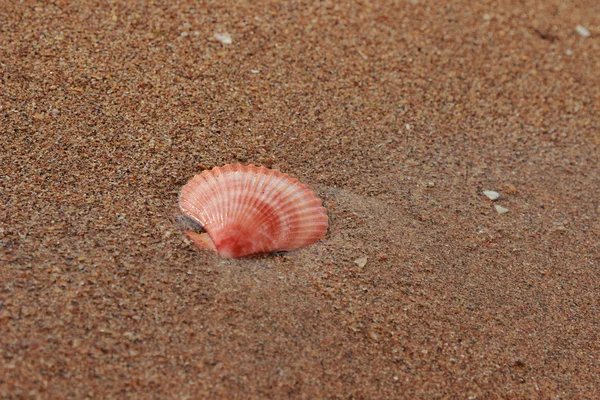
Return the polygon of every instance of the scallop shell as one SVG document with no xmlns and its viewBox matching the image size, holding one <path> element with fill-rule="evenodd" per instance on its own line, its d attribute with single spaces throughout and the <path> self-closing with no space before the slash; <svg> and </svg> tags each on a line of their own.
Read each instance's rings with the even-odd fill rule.
<svg viewBox="0 0 600 400">
<path fill-rule="evenodd" d="M 294 250 L 311 244 L 323 238 L 328 226 L 328 217 L 320 199 L 308 187 L 297 180 L 278 171 L 252 165 L 225 165 L 196 175 L 182 188 L 179 200 L 179 206 L 184 215 L 201 225 L 207 232 L 199 234 L 189 230 L 184 232 L 197 246 L 210 249 L 227 258 L 235 258 L 258 253 Z"/>
</svg>

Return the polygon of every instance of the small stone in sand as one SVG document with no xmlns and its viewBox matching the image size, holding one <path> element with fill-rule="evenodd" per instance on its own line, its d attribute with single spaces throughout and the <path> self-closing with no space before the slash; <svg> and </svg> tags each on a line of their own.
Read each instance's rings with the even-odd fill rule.
<svg viewBox="0 0 600 400">
<path fill-rule="evenodd" d="M 220 33 L 218 32 L 214 34 L 214 38 L 222 43 L 226 45 L 232 44 L 232 39 L 229 33 Z"/>
<path fill-rule="evenodd" d="M 563 233 L 567 231 L 567 228 L 563 225 L 558 225 L 554 228 L 553 232 L 559 233 Z"/>
<path fill-rule="evenodd" d="M 587 38 L 588 36 L 589 38 L 590 34 L 589 30 L 584 27 L 580 25 L 577 25 L 575 29 L 576 32 L 583 37 Z"/>
<path fill-rule="evenodd" d="M 484 190 L 483 193 L 485 195 L 491 200 L 493 201 L 497 200 L 500 196 L 498 192 L 489 190 Z"/>
<path fill-rule="evenodd" d="M 503 207 L 499 205 L 495 205 L 496 210 L 499 214 L 503 214 L 509 212 L 509 209 Z"/>
<path fill-rule="evenodd" d="M 358 258 L 354 261 L 358 266 L 362 268 L 366 266 L 368 258 L 367 256 L 363 256 Z"/>
</svg>

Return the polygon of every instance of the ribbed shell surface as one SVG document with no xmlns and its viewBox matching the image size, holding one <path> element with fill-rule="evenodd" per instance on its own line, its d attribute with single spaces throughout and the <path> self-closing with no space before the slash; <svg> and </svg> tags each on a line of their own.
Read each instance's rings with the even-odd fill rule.
<svg viewBox="0 0 600 400">
<path fill-rule="evenodd" d="M 313 243 L 324 237 L 328 226 L 328 217 L 320 199 L 305 185 L 285 174 L 262 167 L 237 165 L 228 165 L 203 172 L 191 179 L 182 189 L 179 201 L 180 208 L 185 215 L 200 224 L 206 230 L 219 254 L 225 257 L 238 257 L 258 253 L 294 250 Z"/>
</svg>

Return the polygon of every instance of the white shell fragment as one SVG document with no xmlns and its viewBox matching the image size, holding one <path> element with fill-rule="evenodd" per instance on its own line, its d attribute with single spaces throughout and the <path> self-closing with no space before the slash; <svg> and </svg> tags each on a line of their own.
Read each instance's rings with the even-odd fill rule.
<svg viewBox="0 0 600 400">
<path fill-rule="evenodd" d="M 576 32 L 581 36 L 585 38 L 590 37 L 590 33 L 589 30 L 584 27 L 580 25 L 577 25 L 575 29 Z"/>
<path fill-rule="evenodd" d="M 500 214 L 504 214 L 510 211 L 510 210 L 499 205 L 495 205 L 495 207 L 496 211 Z"/>
<path fill-rule="evenodd" d="M 498 192 L 489 190 L 484 190 L 483 193 L 486 196 L 491 200 L 493 201 L 497 200 L 500 196 L 500 195 Z"/>
<path fill-rule="evenodd" d="M 232 44 L 232 38 L 230 34 L 228 33 L 222 33 L 218 32 L 214 34 L 214 38 L 223 44 L 227 45 Z"/>
<path fill-rule="evenodd" d="M 366 266 L 368 259 L 367 255 L 362 257 L 360 257 L 355 260 L 354 259 L 354 263 L 358 265 L 358 266 L 362 268 Z"/>
</svg>

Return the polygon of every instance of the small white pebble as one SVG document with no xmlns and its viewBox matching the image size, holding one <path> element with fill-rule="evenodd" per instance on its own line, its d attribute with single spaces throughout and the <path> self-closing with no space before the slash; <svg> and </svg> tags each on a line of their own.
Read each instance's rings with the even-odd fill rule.
<svg viewBox="0 0 600 400">
<path fill-rule="evenodd" d="M 184 31 L 180 33 L 180 36 L 185 37 L 189 36 L 189 32 L 185 31 Z"/>
<path fill-rule="evenodd" d="M 229 33 L 220 33 L 218 32 L 214 34 L 214 38 L 222 43 L 226 45 L 232 44 L 232 39 Z"/>
<path fill-rule="evenodd" d="M 50 113 L 55 117 L 57 117 L 59 115 L 60 111 L 57 109 L 54 109 L 50 110 Z"/>
<path fill-rule="evenodd" d="M 500 196 L 498 192 L 493 191 L 489 190 L 484 190 L 483 193 L 485 195 L 491 200 L 493 201 L 497 200 Z"/>
<path fill-rule="evenodd" d="M 571 49 L 567 49 L 565 52 L 566 55 L 568 56 L 572 56 L 574 54 L 572 50 Z"/>
<path fill-rule="evenodd" d="M 498 205 L 495 205 L 496 211 L 500 214 L 504 214 L 510 211 L 509 210 L 509 209 L 503 207 Z"/>
<path fill-rule="evenodd" d="M 254 69 L 250 71 L 252 72 L 250 73 L 257 74 L 259 73 L 259 70 Z"/>
<path fill-rule="evenodd" d="M 577 25 L 575 29 L 576 32 L 583 37 L 587 38 L 588 36 L 589 38 L 590 34 L 589 30 L 584 27 L 580 25 Z"/>
<path fill-rule="evenodd" d="M 362 256 L 364 257 L 357 258 L 354 262 L 361 268 L 366 266 L 368 258 L 367 256 Z"/>
</svg>

